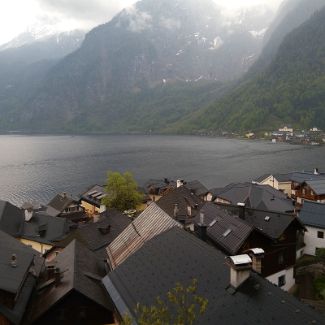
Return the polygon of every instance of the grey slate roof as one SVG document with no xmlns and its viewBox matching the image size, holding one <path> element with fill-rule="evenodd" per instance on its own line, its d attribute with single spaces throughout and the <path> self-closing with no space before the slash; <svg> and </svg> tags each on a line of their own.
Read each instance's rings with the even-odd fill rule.
<svg viewBox="0 0 325 325">
<path fill-rule="evenodd" d="M 64 193 L 60 194 L 58 194 L 47 204 L 47 208 L 46 210 L 47 214 L 51 215 L 52 216 L 57 216 L 65 210 L 68 206 L 77 201 L 77 200 L 70 196 Z"/>
<path fill-rule="evenodd" d="M 48 244 L 53 244 L 54 242 L 62 240 L 70 231 L 72 226 L 71 222 L 64 218 L 50 216 L 44 212 L 35 212 L 32 217 L 30 221 L 24 221 L 23 228 L 21 233 L 21 237 L 27 239 L 38 242 Z"/>
<path fill-rule="evenodd" d="M 107 247 L 107 252 L 111 268 L 114 269 L 142 247 L 144 243 L 163 232 L 175 226 L 182 227 L 179 223 L 172 218 L 155 203 L 153 202 Z"/>
<path fill-rule="evenodd" d="M 214 242 L 224 248 L 229 253 L 234 255 L 237 253 L 253 230 L 253 227 L 242 220 L 228 211 L 210 202 L 206 202 L 199 212 L 204 213 L 205 224 L 208 225 L 207 232 L 208 237 Z M 199 223 L 199 217 L 196 217 L 196 223 Z"/>
<path fill-rule="evenodd" d="M 323 174 L 315 174 L 311 172 L 293 172 L 291 175 L 291 181 L 302 184 L 303 183 L 307 181 L 309 181 L 325 179 L 325 175 Z"/>
<path fill-rule="evenodd" d="M 317 195 L 325 195 L 325 179 L 322 179 L 318 180 L 306 181 L 306 183 L 316 194 Z"/>
<path fill-rule="evenodd" d="M 303 207 L 302 208 L 299 214 L 299 218 L 303 224 L 308 226 L 312 226 L 325 229 L 325 204 L 308 201 L 304 201 Z"/>
<path fill-rule="evenodd" d="M 298 222 L 303 229 L 303 227 L 299 220 L 293 215 L 276 212 L 262 210 L 250 209 L 246 209 L 245 218 L 245 222 L 252 226 L 256 229 L 260 231 L 272 239 L 278 239 L 290 225 L 290 224 L 294 222 Z"/>
<path fill-rule="evenodd" d="M 58 302 L 74 290 L 80 293 L 108 310 L 112 311 L 112 306 L 105 291 L 101 285 L 100 278 L 104 277 L 106 273 L 104 263 L 98 259 L 94 254 L 78 241 L 73 240 L 62 252 L 58 254 L 54 261 L 56 267 L 57 267 L 64 273 L 59 286 L 51 285 L 46 288 L 37 295 L 35 295 L 30 307 L 30 313 L 33 322 L 38 319 Z"/>
<path fill-rule="evenodd" d="M 0 290 L 6 292 L 16 295 L 16 299 L 14 307 L 11 309 L 0 303 L 0 314 L 2 314 L 14 324 L 20 324 L 26 308 L 29 299 L 43 264 L 43 259 L 39 257 L 38 252 L 27 246 L 22 244 L 16 239 L 5 233 L 0 230 Z M 12 267 L 10 263 L 12 254 L 16 254 L 17 262 L 17 267 Z"/>
<path fill-rule="evenodd" d="M 127 216 L 117 211 L 113 210 L 109 210 L 103 213 L 99 222 L 95 223 L 90 223 L 82 225 L 57 244 L 57 246 L 62 247 L 66 247 L 73 239 L 77 239 L 82 242 L 85 246 L 96 254 L 96 256 L 102 259 L 107 259 L 106 247 L 131 223 L 131 219 Z"/>
<path fill-rule="evenodd" d="M 1 230 L 15 237 L 19 236 L 22 230 L 24 219 L 24 214 L 23 210 L 22 210 L 8 202 L 0 200 L 0 230 Z"/>
<path fill-rule="evenodd" d="M 250 325 L 255 324 L 276 325 L 325 324 L 324 317 L 290 295 L 254 273 L 235 291 L 229 290 L 230 272 L 229 268 L 225 263 L 225 256 L 192 235 L 180 229 L 173 228 L 152 239 L 116 269 L 110 273 L 102 280 L 122 316 L 126 312 L 132 312 L 137 303 L 148 305 L 154 304 L 157 296 L 163 299 L 168 291 L 178 282 L 187 287 L 194 277 L 198 282 L 197 294 L 209 299 L 206 313 L 194 324 L 215 325 Z"/>
<path fill-rule="evenodd" d="M 238 183 L 234 184 L 231 184 L 225 187 L 223 191 L 218 194 L 217 197 L 218 198 L 225 200 L 231 203 L 231 204 L 244 203 L 249 207 L 257 209 L 263 209 L 273 211 L 286 212 L 290 212 L 294 211 L 293 202 L 283 193 L 275 189 L 268 185 L 261 185 L 253 183 Z"/>
<path fill-rule="evenodd" d="M 284 213 L 280 213 L 275 211 L 259 210 L 260 209 L 245 208 L 245 217 L 242 221 L 256 230 L 263 233 L 263 234 L 272 239 L 276 239 L 280 238 L 287 228 L 293 223 L 298 223 L 298 227 L 303 228 L 303 226 L 299 219 L 293 215 Z M 225 204 L 218 204 L 219 208 L 226 210 L 231 215 L 237 217 L 239 214 L 239 210 L 238 206 L 229 205 Z"/>
<path fill-rule="evenodd" d="M 182 186 L 172 190 L 163 196 L 160 200 L 156 202 L 159 207 L 167 213 L 170 217 L 174 218 L 174 214 L 175 204 L 177 204 L 178 210 L 176 217 L 177 220 L 185 220 L 191 217 L 195 217 L 199 210 L 200 206 L 202 206 L 204 202 L 196 195 L 189 190 L 186 186 Z M 187 208 L 189 205 L 191 208 L 191 216 L 189 216 Z"/>
<path fill-rule="evenodd" d="M 186 181 L 185 186 L 192 191 L 195 195 L 199 196 L 206 195 L 208 193 L 208 189 L 199 181 L 198 180 L 194 180 L 194 181 L 187 182 Z"/>
</svg>

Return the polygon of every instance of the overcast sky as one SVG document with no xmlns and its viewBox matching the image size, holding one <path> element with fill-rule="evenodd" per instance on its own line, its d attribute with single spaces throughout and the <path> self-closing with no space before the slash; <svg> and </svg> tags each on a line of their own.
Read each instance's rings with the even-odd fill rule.
<svg viewBox="0 0 325 325">
<path fill-rule="evenodd" d="M 58 30 L 87 29 L 108 21 L 119 11 L 123 8 L 131 5 L 136 0 L 1 0 L 0 5 L 0 44 L 4 43 L 33 26 L 34 28 L 41 29 L 45 26 Z M 282 0 L 214 0 L 218 3 L 231 9 L 263 3 L 272 4 L 275 8 Z"/>
</svg>

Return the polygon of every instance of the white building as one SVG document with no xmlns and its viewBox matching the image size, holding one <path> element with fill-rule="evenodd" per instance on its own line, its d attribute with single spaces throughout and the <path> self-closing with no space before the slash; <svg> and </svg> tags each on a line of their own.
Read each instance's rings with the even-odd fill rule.
<svg viewBox="0 0 325 325">
<path fill-rule="evenodd" d="M 325 204 L 321 203 L 313 202 L 309 201 L 305 201 L 302 209 L 299 214 L 299 218 L 306 228 L 307 231 L 305 232 L 304 241 L 305 243 L 304 254 L 311 255 L 316 255 L 317 250 L 321 248 L 325 248 Z"/>
</svg>

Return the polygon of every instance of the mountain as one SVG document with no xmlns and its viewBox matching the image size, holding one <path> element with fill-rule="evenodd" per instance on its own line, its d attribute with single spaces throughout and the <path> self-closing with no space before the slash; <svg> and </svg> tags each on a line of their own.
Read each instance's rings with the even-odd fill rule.
<svg viewBox="0 0 325 325">
<path fill-rule="evenodd" d="M 282 3 L 275 18 L 270 27 L 267 31 L 263 40 L 264 47 L 260 56 L 248 73 L 252 74 L 261 72 L 269 66 L 275 57 L 281 44 L 286 36 L 296 28 L 306 21 L 318 10 L 325 6 L 325 0 L 287 0 Z"/>
<path fill-rule="evenodd" d="M 79 48 L 84 38 L 84 31 L 76 31 L 56 33 L 45 33 L 43 30 L 42 33 L 29 32 L 23 33 L 10 42 L 0 47 L 0 106 L 1 120 L 4 121 L 6 116 L 21 107 L 25 107 L 25 103 L 42 84 L 42 80 L 54 65 L 62 58 Z"/>
<path fill-rule="evenodd" d="M 43 131 L 78 130 L 115 132 L 118 124 L 121 132 L 137 129 L 144 131 L 157 130 L 157 124 L 169 123 L 169 115 L 180 118 L 215 99 L 225 91 L 219 82 L 229 82 L 243 75 L 256 59 L 261 49 L 263 35 L 273 15 L 268 9 L 260 10 L 259 8 L 241 13 L 241 19 L 235 23 L 223 15 L 222 9 L 216 6 L 214 0 L 142 0 L 132 7 L 121 12 L 106 24 L 99 26 L 87 34 L 80 48 L 61 60 L 42 75 L 38 86 L 27 92 L 22 88 L 21 92 L 29 94 L 24 102 L 6 98 L 0 104 L 11 122 L 6 124 L 4 117 L 2 125 L 8 128 L 36 128 Z M 174 115 L 170 107 L 173 101 L 180 107 Z M 191 97 L 182 104 L 180 100 L 186 94 Z M 203 98 L 198 92 L 200 88 L 202 94 L 210 94 Z M 197 98 L 202 98 L 201 103 L 197 102 Z M 139 115 L 146 118 L 139 120 Z"/>
<path fill-rule="evenodd" d="M 253 130 L 257 131 L 270 130 L 289 123 L 296 127 L 305 128 L 316 126 L 325 129 L 325 7 L 315 13 L 311 18 L 286 36 L 281 44 L 273 61 L 264 71 L 252 77 L 244 79 L 236 88 L 228 93 L 214 104 L 190 117 L 180 127 L 178 124 L 178 130 L 188 131 L 193 129 L 239 131 Z"/>
</svg>

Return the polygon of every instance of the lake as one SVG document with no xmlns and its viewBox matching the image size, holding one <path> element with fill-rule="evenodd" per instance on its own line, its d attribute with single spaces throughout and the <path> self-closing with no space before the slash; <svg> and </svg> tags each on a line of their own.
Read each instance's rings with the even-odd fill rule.
<svg viewBox="0 0 325 325">
<path fill-rule="evenodd" d="M 297 146 L 286 144 L 273 144 L 262 141 L 249 141 L 233 139 L 186 136 L 120 136 L 44 136 L 0 135 L 0 199 L 19 205 L 28 200 L 36 200 L 42 203 L 47 203 L 56 193 L 64 191 L 76 195 L 83 192 L 91 185 L 96 183 L 105 184 L 107 170 L 118 171 L 131 171 L 140 185 L 150 178 L 167 178 L 189 180 L 198 179 L 209 188 L 224 186 L 231 182 L 249 181 L 265 173 L 288 172 L 294 170 L 311 170 L 317 166 L 323 172 L 325 168 L 325 147 Z"/>
</svg>

